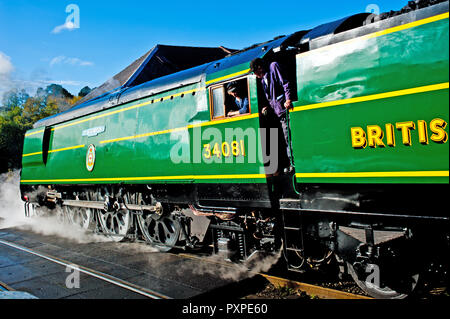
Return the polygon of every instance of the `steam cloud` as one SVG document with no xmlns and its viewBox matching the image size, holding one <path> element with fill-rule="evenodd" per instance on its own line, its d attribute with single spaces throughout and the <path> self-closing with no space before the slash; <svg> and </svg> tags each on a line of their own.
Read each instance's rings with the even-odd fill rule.
<svg viewBox="0 0 450 319">
<path fill-rule="evenodd" d="M 20 197 L 19 180 L 20 180 L 18 171 L 14 171 L 0 175 L 0 228 L 5 228 L 16 227 L 27 222 L 24 215 L 24 205 Z"/>
<path fill-rule="evenodd" d="M 263 257 L 256 257 L 240 264 L 228 264 L 224 262 L 223 257 L 219 255 L 208 257 L 206 258 L 204 263 L 198 263 L 195 267 L 191 268 L 192 273 L 200 275 L 209 274 L 219 277 L 226 280 L 237 281 L 252 277 L 261 272 L 266 272 L 274 265 L 275 265 L 281 256 L 281 250 L 276 254 Z M 187 270 L 181 267 L 178 272 L 183 272 Z"/>
<path fill-rule="evenodd" d="M 21 199 L 20 192 L 20 175 L 18 171 L 15 171 L 0 175 L 0 229 L 12 228 L 16 228 L 29 231 L 43 235 L 50 236 L 56 236 L 80 243 L 101 242 L 112 241 L 104 236 L 91 233 L 86 231 L 77 225 L 67 224 L 63 224 L 58 221 L 56 217 L 51 216 L 47 217 L 34 216 L 33 218 L 26 218 L 24 214 L 24 204 Z"/>
<path fill-rule="evenodd" d="M 32 232 L 48 236 L 55 236 L 82 244 L 96 242 L 113 242 L 105 236 L 91 233 L 86 231 L 77 225 L 61 224 L 56 217 L 43 217 L 35 216 L 32 218 L 26 218 L 24 214 L 24 204 L 21 199 L 20 194 L 20 175 L 18 171 L 12 172 L 0 175 L 0 230 L 10 228 L 15 228 Z M 254 276 L 256 273 L 268 271 L 279 259 L 281 255 L 281 253 L 262 258 L 252 258 L 251 260 L 241 264 L 228 264 L 223 262 L 223 256 L 215 256 L 207 257 L 205 262 L 196 263 L 195 267 L 184 265 L 178 268 L 177 272 L 185 274 L 187 270 L 199 275 L 208 274 L 219 276 L 223 279 L 228 280 L 237 281 Z M 114 246 L 129 253 L 148 253 L 157 252 L 158 250 L 151 246 L 140 243 L 123 243 Z M 149 256 L 148 263 L 150 264 L 154 263 L 159 264 L 161 260 L 157 262 Z M 158 258 L 164 258 L 163 255 Z"/>
</svg>

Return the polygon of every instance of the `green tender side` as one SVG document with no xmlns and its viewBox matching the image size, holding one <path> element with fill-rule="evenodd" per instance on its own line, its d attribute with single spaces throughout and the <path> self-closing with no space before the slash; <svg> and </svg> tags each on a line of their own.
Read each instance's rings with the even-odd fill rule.
<svg viewBox="0 0 450 319">
<path fill-rule="evenodd" d="M 438 142 L 431 140 L 430 122 L 434 119 L 441 119 L 449 123 L 449 23 L 448 14 L 407 26 L 400 30 L 391 29 L 375 36 L 361 38 L 297 55 L 297 70 L 299 99 L 290 115 L 293 149 L 298 183 L 449 183 L 449 162 L 448 125 L 441 125 L 447 137 Z M 351 128 L 358 127 L 364 130 L 367 138 L 368 131 L 367 126 L 378 125 L 383 132 L 382 142 L 385 146 L 354 148 L 352 142 Z M 404 145 L 402 131 L 396 128 L 397 123 L 413 121 L 416 129 L 410 131 L 411 145 Z M 426 121 L 429 144 L 419 142 L 419 121 Z M 386 123 L 394 126 L 395 146 L 388 146 Z"/>
<path fill-rule="evenodd" d="M 25 140 L 21 184 L 98 184 L 115 183 L 138 184 L 165 183 L 265 183 L 264 167 L 261 163 L 259 136 L 253 136 L 254 131 L 258 134 L 259 125 L 255 77 L 250 77 L 249 82 L 251 89 L 250 97 L 252 114 L 234 119 L 221 121 L 211 121 L 208 98 L 209 92 L 202 83 L 188 86 L 137 101 L 54 126 L 50 129 L 49 150 L 46 165 L 44 161 L 44 128 L 39 128 L 28 132 Z M 240 150 L 236 157 L 231 154 L 225 158 L 221 152 L 220 156 L 214 155 L 209 161 L 205 157 L 205 144 L 217 145 L 228 154 L 228 147 L 222 143 L 227 142 L 230 147 L 235 140 L 245 151 L 245 156 Z M 86 163 L 87 152 L 90 145 L 94 145 L 96 149 L 95 165 L 92 172 L 88 171 Z M 105 127 L 105 131 L 91 137 L 83 136 L 83 130 Z M 256 153 L 248 154 L 253 145 L 257 146 Z M 244 132 L 241 127 L 251 129 Z M 233 69 L 230 74 L 237 71 Z"/>
</svg>

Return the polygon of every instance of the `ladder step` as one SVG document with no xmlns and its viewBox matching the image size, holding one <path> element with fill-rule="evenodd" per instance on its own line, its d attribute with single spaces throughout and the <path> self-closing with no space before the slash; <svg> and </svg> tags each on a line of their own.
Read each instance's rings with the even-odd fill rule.
<svg viewBox="0 0 450 319">
<path fill-rule="evenodd" d="M 301 229 L 302 228 L 294 227 L 283 227 L 287 230 L 293 230 L 300 231 Z"/>
<path fill-rule="evenodd" d="M 286 248 L 286 250 L 299 252 L 303 252 L 302 251 L 301 249 L 293 248 Z"/>
<path fill-rule="evenodd" d="M 289 269 L 290 271 L 299 273 L 304 274 L 306 271 L 303 269 L 299 269 L 292 267 L 288 267 L 288 271 Z"/>
</svg>

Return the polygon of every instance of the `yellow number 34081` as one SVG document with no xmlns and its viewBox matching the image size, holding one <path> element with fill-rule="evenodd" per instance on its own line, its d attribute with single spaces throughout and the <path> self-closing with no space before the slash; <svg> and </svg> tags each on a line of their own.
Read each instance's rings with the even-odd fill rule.
<svg viewBox="0 0 450 319">
<path fill-rule="evenodd" d="M 205 159 L 211 159 L 214 155 L 218 158 L 224 157 L 228 157 L 232 155 L 236 157 L 241 155 L 244 156 L 246 155 L 245 148 L 243 139 L 240 142 L 234 141 L 230 144 L 227 142 L 223 142 L 221 146 L 219 143 L 215 143 L 213 148 L 211 144 L 204 144 L 204 155 Z"/>
</svg>

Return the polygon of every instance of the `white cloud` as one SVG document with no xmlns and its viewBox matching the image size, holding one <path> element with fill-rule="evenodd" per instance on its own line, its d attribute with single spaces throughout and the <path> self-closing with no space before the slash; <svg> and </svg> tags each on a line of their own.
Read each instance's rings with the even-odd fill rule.
<svg viewBox="0 0 450 319">
<path fill-rule="evenodd" d="M 2 52 L 0 50 L 0 75 L 7 75 L 11 73 L 12 72 L 14 68 L 11 62 L 11 58 Z"/>
<path fill-rule="evenodd" d="M 70 80 L 44 80 L 40 81 L 36 81 L 35 84 L 39 84 L 39 86 L 54 84 L 57 84 L 63 86 L 80 86 L 84 84 L 87 85 L 87 82 L 83 82 Z"/>
<path fill-rule="evenodd" d="M 29 95 L 34 95 L 39 87 L 45 88 L 47 85 L 54 84 L 58 84 L 64 87 L 70 91 L 77 91 L 83 86 L 91 85 L 92 84 L 84 81 L 69 80 L 61 80 L 53 79 L 45 69 L 36 69 L 32 71 L 27 75 L 23 74 L 15 68 L 10 57 L 2 52 L 0 50 L 0 106 L 4 94 L 12 89 L 25 90 Z M 66 63 L 76 65 L 93 65 L 93 63 L 80 60 L 76 58 L 68 58 L 64 57 L 55 60 L 55 63 Z"/>
<path fill-rule="evenodd" d="M 57 34 L 65 30 L 72 31 L 79 28 L 74 22 L 68 21 L 62 25 L 57 26 L 53 29 L 51 33 L 56 34 Z"/>
<path fill-rule="evenodd" d="M 16 89 L 20 90 L 24 89 L 29 95 L 34 95 L 39 87 L 44 88 L 51 84 L 57 84 L 62 86 L 71 91 L 71 89 L 76 90 L 83 86 L 88 86 L 91 84 L 83 81 L 65 80 L 38 79 L 34 80 L 12 79 L 8 82 L 8 85 L 3 87 L 0 86 L 0 103 L 4 94 L 12 89 Z"/>
<path fill-rule="evenodd" d="M 11 58 L 2 52 L 0 50 L 0 99 L 6 91 L 10 90 L 13 86 L 13 82 L 11 76 L 12 72 L 14 71 L 14 67 L 11 61 Z"/>
<path fill-rule="evenodd" d="M 71 58 L 63 56 L 57 56 L 50 61 L 50 66 L 52 66 L 60 64 L 64 64 L 80 66 L 92 66 L 95 64 L 92 62 L 88 61 L 84 61 L 78 58 Z"/>
</svg>

